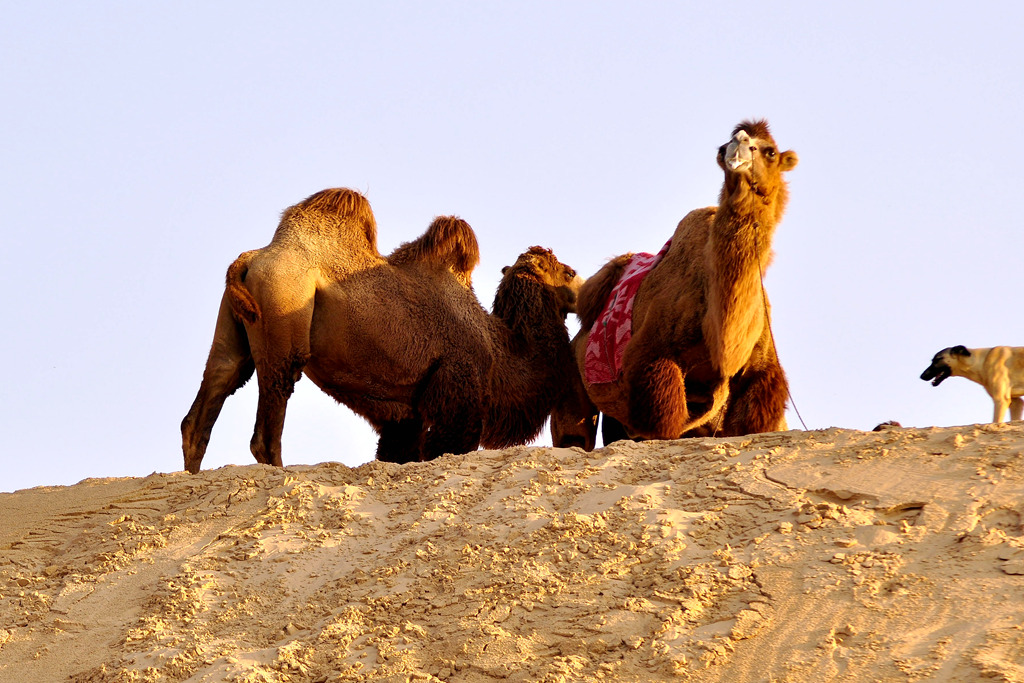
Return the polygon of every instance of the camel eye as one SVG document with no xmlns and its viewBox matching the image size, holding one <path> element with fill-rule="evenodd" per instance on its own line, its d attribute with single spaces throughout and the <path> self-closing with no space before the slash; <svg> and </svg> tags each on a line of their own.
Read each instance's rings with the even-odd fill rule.
<svg viewBox="0 0 1024 683">
<path fill-rule="evenodd" d="M 772 148 L 767 148 L 765 151 L 765 155 L 769 160 L 773 160 L 774 159 L 776 155 L 776 151 Z"/>
</svg>

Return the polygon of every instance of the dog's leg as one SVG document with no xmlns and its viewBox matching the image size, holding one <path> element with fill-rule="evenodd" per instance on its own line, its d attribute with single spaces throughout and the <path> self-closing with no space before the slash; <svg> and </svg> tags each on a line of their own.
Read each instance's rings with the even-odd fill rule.
<svg viewBox="0 0 1024 683">
<path fill-rule="evenodd" d="M 993 423 L 1000 423 L 1004 421 L 1003 419 L 1010 404 L 1010 398 L 1002 396 L 993 397 L 994 403 L 994 412 Z"/>
<path fill-rule="evenodd" d="M 1020 397 L 1017 397 L 1010 400 L 1010 418 L 1014 421 L 1020 421 L 1024 415 L 1024 398 Z"/>
</svg>

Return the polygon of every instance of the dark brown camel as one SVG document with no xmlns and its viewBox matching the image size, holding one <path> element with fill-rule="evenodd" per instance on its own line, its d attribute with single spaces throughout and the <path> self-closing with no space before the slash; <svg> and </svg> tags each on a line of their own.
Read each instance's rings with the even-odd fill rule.
<svg viewBox="0 0 1024 683">
<path fill-rule="evenodd" d="M 230 266 L 214 339 L 200 391 L 182 425 L 185 469 L 198 472 L 214 424 L 226 397 L 243 385 L 255 370 L 261 389 L 251 450 L 258 462 L 281 465 L 280 441 L 287 400 L 302 372 L 333 397 L 367 419 L 380 434 L 377 458 L 397 462 L 430 459 L 447 452 L 462 453 L 484 445 L 524 443 L 535 436 L 564 387 L 571 362 L 557 372 L 546 366 L 552 357 L 571 358 L 564 317 L 573 310 L 580 279 L 546 250 L 532 247 L 507 270 L 497 293 L 494 316 L 486 314 L 469 286 L 470 274 L 478 260 L 476 236 L 466 222 L 450 217 L 436 219 L 425 235 L 384 258 L 377 252 L 375 223 L 368 202 L 360 194 L 344 189 L 323 191 L 286 210 L 270 246 L 243 254 Z M 513 396 L 503 392 L 510 387 L 520 393 Z"/>
</svg>

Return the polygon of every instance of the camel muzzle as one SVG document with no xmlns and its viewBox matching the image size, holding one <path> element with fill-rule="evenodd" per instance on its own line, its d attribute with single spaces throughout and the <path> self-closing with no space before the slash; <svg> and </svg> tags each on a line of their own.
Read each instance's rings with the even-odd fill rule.
<svg viewBox="0 0 1024 683">
<path fill-rule="evenodd" d="M 732 171 L 738 171 L 753 164 L 753 160 L 751 150 L 751 140 L 748 134 L 744 131 L 739 131 L 729 143 L 726 150 L 725 159 L 726 166 Z"/>
</svg>

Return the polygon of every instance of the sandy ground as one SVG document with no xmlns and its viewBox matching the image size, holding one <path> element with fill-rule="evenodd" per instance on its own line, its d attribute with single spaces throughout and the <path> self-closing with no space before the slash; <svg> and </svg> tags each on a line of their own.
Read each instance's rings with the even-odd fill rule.
<svg viewBox="0 0 1024 683">
<path fill-rule="evenodd" d="M 475 453 L 406 466 L 373 463 L 354 469 L 335 464 L 279 469 L 258 465 L 127 479 L 88 480 L 71 487 L 30 489 L 0 497 L 0 680 L 27 683 L 61 681 L 388 681 L 701 681 L 742 682 L 873 681 L 1024 681 L 1024 423 L 937 429 L 894 429 L 873 433 L 837 429 L 639 444 L 621 443 L 588 454 L 575 449 L 523 448 Z"/>
</svg>

